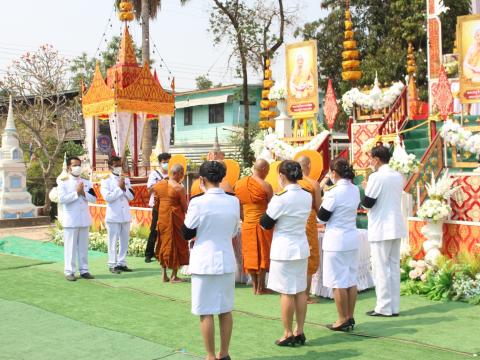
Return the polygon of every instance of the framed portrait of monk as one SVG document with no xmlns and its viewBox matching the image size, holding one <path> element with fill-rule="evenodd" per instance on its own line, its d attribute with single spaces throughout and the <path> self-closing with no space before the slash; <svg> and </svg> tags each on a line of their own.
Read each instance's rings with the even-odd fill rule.
<svg viewBox="0 0 480 360">
<path fill-rule="evenodd" d="M 318 90 L 317 52 L 317 43 L 315 39 L 308 41 L 286 45 L 286 52 L 287 96 L 287 105 L 288 113 L 292 118 L 303 119 L 312 118 L 319 111 Z"/>
<path fill-rule="evenodd" d="M 460 90 L 459 97 L 462 104 L 480 102 L 480 15 L 470 15 L 457 17 L 457 44 L 459 55 L 459 64 Z"/>
</svg>

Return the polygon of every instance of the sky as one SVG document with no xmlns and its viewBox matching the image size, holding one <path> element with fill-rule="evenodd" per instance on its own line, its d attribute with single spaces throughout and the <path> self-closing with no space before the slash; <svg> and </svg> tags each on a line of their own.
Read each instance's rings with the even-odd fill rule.
<svg viewBox="0 0 480 360">
<path fill-rule="evenodd" d="M 1 1 L 2 17 L 0 24 L 0 79 L 5 72 L 9 63 L 18 58 L 27 51 L 33 51 L 43 44 L 50 44 L 59 50 L 60 54 L 68 58 L 73 58 L 84 52 L 92 56 L 105 48 L 108 40 L 115 35 L 120 35 L 122 25 L 114 11 L 113 0 L 18 0 L 16 1 Z M 170 84 L 169 78 L 172 73 L 175 78 L 177 91 L 184 91 L 194 89 L 196 76 L 207 74 L 215 84 L 220 83 L 224 84 L 240 83 L 241 79 L 235 78 L 232 70 L 227 68 L 231 45 L 224 43 L 214 48 L 211 35 L 208 31 L 211 0 L 191 0 L 187 6 L 179 6 L 179 0 L 163 0 L 162 7 L 156 19 L 151 22 L 150 30 L 151 36 L 151 56 L 155 61 L 155 66 L 163 85 Z M 298 4 L 298 25 L 315 20 L 322 16 L 319 0 L 284 0 L 286 8 Z M 284 72 L 283 45 L 273 65 L 273 79 L 283 77 Z M 139 23 L 133 21 L 130 27 L 132 36 L 137 45 L 141 46 L 141 31 Z M 288 43 L 296 41 L 292 34 L 295 28 L 290 28 L 286 39 Z M 249 82 L 260 83 L 260 75 L 251 74 Z"/>
</svg>

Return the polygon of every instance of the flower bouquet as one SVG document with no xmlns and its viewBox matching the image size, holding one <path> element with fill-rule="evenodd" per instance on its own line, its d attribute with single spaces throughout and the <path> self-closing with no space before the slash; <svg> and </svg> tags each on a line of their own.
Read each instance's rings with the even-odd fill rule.
<svg viewBox="0 0 480 360">
<path fill-rule="evenodd" d="M 408 154 L 402 144 L 398 136 L 395 140 L 395 148 L 391 159 L 390 160 L 389 165 L 393 170 L 397 171 L 402 174 L 407 175 L 410 173 L 417 172 L 420 166 L 420 162 L 416 158 L 415 154 Z"/>
<path fill-rule="evenodd" d="M 279 84 L 279 85 L 276 84 L 271 88 L 268 96 L 269 100 L 273 100 L 277 101 L 279 100 L 283 100 L 287 98 L 287 90 L 283 84 Z"/>
</svg>

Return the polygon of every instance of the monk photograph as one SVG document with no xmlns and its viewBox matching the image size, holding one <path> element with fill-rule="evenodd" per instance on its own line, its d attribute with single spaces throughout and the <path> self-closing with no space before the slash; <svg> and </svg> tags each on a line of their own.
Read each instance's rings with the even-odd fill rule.
<svg viewBox="0 0 480 360">
<path fill-rule="evenodd" d="M 480 88 L 480 15 L 472 15 L 470 16 L 463 16 L 458 19 L 457 41 L 459 53 L 460 83 L 460 98 L 462 103 L 469 103 L 478 102 L 480 98 L 479 90 Z"/>
<path fill-rule="evenodd" d="M 306 114 L 312 114 L 318 111 L 318 82 L 316 41 L 308 41 L 286 45 L 286 59 L 287 63 L 286 68 L 287 72 L 288 110 L 290 116 L 297 117 L 307 117 Z"/>
</svg>

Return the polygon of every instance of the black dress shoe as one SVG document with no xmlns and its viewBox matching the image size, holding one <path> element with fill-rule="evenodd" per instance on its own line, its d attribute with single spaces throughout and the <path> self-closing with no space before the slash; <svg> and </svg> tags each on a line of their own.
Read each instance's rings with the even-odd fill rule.
<svg viewBox="0 0 480 360">
<path fill-rule="evenodd" d="M 293 336 L 288 337 L 283 340 L 276 340 L 275 343 L 276 345 L 281 346 L 292 346 L 294 347 L 296 342 L 295 339 L 296 338 L 292 335 Z"/>
<path fill-rule="evenodd" d="M 370 311 L 366 312 L 366 316 L 367 315 L 375 317 L 392 317 L 392 315 L 387 315 L 375 312 L 375 310 Z"/>
<path fill-rule="evenodd" d="M 119 270 L 118 267 L 112 267 L 108 269 L 110 270 L 109 271 L 114 274 L 120 274 L 121 272 L 120 268 Z"/>
<path fill-rule="evenodd" d="M 304 333 L 300 334 L 295 336 L 295 341 L 297 344 L 304 345 L 306 341 L 306 337 Z"/>
<path fill-rule="evenodd" d="M 328 324 L 327 327 L 329 330 L 336 331 L 345 331 L 343 332 L 350 331 L 348 330 L 352 327 L 353 328 L 350 322 L 350 320 L 347 320 L 347 321 L 338 326 L 334 326 L 333 324 Z"/>
<path fill-rule="evenodd" d="M 132 272 L 133 270 L 129 268 L 125 265 L 126 266 L 117 266 L 116 268 L 121 271 L 124 272 Z"/>
<path fill-rule="evenodd" d="M 89 272 L 87 272 L 80 275 L 80 277 L 84 279 L 94 279 L 94 275 L 93 277 Z"/>
<path fill-rule="evenodd" d="M 399 313 L 392 313 L 392 315 L 390 316 L 394 317 L 398 317 L 399 315 Z"/>
<path fill-rule="evenodd" d="M 219 360 L 231 360 L 230 356 L 228 355 L 222 358 L 217 359 Z"/>
<path fill-rule="evenodd" d="M 152 258 L 150 257 L 145 257 L 145 263 L 151 263 L 152 262 Z"/>
<path fill-rule="evenodd" d="M 356 323 L 354 318 L 352 318 L 348 320 L 352 330 L 353 330 Z"/>
</svg>

